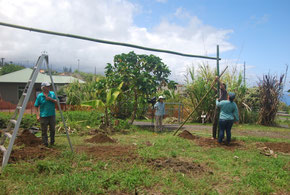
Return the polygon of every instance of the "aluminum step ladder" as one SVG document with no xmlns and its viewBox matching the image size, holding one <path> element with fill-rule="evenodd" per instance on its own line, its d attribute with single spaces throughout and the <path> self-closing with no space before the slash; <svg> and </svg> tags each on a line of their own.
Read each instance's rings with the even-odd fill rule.
<svg viewBox="0 0 290 195">
<path fill-rule="evenodd" d="M 0 138 L 0 151 L 3 151 L 2 169 L 7 165 L 14 143 L 15 140 L 18 133 L 19 128 L 28 102 L 30 97 L 37 77 L 42 64 L 46 61 L 47 69 L 49 70 L 51 82 L 52 82 L 53 90 L 55 93 L 59 110 L 61 115 L 62 121 L 63 121 L 67 136 L 72 152 L 73 152 L 73 150 L 69 137 L 67 129 L 63 115 L 61 111 L 60 105 L 58 97 L 56 93 L 55 87 L 49 67 L 48 62 L 48 55 L 44 54 L 42 54 L 38 59 L 36 64 L 33 68 L 33 71 L 26 85 L 22 94 L 21 98 L 20 98 L 15 111 L 8 123 L 7 128 L 4 130 L 3 137 Z M 5 147 L 5 143 L 6 139 L 10 139 L 9 140 L 8 148 Z"/>
</svg>

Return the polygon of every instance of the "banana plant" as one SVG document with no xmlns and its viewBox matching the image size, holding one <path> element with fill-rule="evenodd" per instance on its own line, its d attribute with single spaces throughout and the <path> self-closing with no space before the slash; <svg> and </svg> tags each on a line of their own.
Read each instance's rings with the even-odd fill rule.
<svg viewBox="0 0 290 195">
<path fill-rule="evenodd" d="M 121 89 L 123 85 L 123 81 L 117 88 L 105 88 L 106 98 L 104 102 L 102 99 L 98 99 L 87 101 L 85 101 L 80 104 L 83 106 L 90 106 L 96 109 L 99 109 L 104 112 L 104 117 L 105 127 L 111 131 L 111 115 L 113 107 L 116 103 L 118 97 L 122 91 Z M 110 131 L 109 133 L 111 133 Z"/>
</svg>

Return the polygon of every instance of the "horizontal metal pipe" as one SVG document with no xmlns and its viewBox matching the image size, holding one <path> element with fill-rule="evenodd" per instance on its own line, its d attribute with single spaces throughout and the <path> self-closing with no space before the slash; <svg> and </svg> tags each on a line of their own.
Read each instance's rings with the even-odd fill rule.
<svg viewBox="0 0 290 195">
<path fill-rule="evenodd" d="M 116 45 L 122 46 L 135 48 L 145 50 L 157 52 L 159 52 L 171 54 L 187 57 L 201 58 L 206 59 L 217 60 L 221 60 L 220 58 L 214 57 L 202 56 L 198 55 L 186 54 L 178 52 L 167 50 L 150 48 L 127 43 L 117 42 L 98 39 L 87 37 L 77 35 L 61 33 L 59 32 L 50 31 L 39 29 L 26 27 L 24 26 L 17 25 L 6 23 L 0 22 L 0 25 L 19 29 L 25 30 L 42 33 L 47 34 L 55 35 L 60 36 L 67 37 L 84 40 L 90 41 L 107 44 Z"/>
</svg>

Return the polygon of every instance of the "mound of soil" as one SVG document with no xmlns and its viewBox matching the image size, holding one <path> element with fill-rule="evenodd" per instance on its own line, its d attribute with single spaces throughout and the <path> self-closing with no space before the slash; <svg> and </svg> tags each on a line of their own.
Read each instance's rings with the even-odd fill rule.
<svg viewBox="0 0 290 195">
<path fill-rule="evenodd" d="M 195 136 L 190 133 L 189 131 L 185 130 L 181 132 L 178 136 L 182 138 L 192 140 L 201 138 L 199 136 Z"/>
<path fill-rule="evenodd" d="M 235 140 L 232 140 L 230 144 L 229 145 L 223 144 L 225 143 L 219 144 L 217 141 L 217 139 L 214 139 L 202 137 L 192 135 L 189 131 L 185 130 L 177 136 L 186 139 L 193 140 L 197 143 L 196 144 L 200 146 L 213 148 L 216 147 L 222 147 L 226 149 L 232 150 L 236 148 L 240 148 L 243 147 L 243 142 Z"/>
<path fill-rule="evenodd" d="M 171 158 L 167 159 L 165 158 L 161 158 L 157 159 L 151 159 L 147 160 L 147 163 L 158 169 L 171 169 L 175 172 L 180 172 L 185 174 L 189 174 L 205 172 L 205 169 L 199 164 L 193 162 L 189 162 L 183 161 L 177 159 Z"/>
<path fill-rule="evenodd" d="M 87 141 L 91 143 L 115 143 L 116 141 L 104 134 L 98 134 L 93 137 L 89 139 L 84 140 Z"/>
<path fill-rule="evenodd" d="M 136 159 L 137 155 L 136 152 L 136 148 L 133 146 L 117 146 L 119 145 L 114 146 L 110 145 L 111 146 L 95 146 L 91 147 L 87 146 L 77 146 L 76 149 L 77 152 L 80 153 L 84 152 L 89 154 L 98 159 L 110 159 L 114 158 L 131 159 Z"/>
<path fill-rule="evenodd" d="M 17 145 L 21 145 L 25 144 L 23 145 L 30 147 L 38 146 L 42 144 L 42 139 L 37 137 L 28 130 L 25 130 L 16 138 L 15 143 Z"/>
</svg>

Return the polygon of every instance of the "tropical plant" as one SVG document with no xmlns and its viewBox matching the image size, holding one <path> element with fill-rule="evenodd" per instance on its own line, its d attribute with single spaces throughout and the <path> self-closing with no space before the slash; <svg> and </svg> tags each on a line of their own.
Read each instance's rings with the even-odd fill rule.
<svg viewBox="0 0 290 195">
<path fill-rule="evenodd" d="M 186 105 L 193 108 L 194 107 L 198 104 L 203 96 L 204 96 L 205 92 L 209 90 L 211 86 L 211 84 L 215 78 L 215 71 L 210 69 L 209 64 L 204 63 L 198 65 L 198 68 L 195 75 L 195 70 L 193 66 L 189 68 L 188 67 L 186 78 L 186 93 L 190 100 L 189 105 L 184 101 L 185 105 Z M 207 116 L 207 121 L 212 121 L 215 107 L 216 91 L 212 90 L 195 112 L 191 118 L 195 121 L 201 121 L 201 115 L 204 114 Z"/>
<path fill-rule="evenodd" d="M 170 75 L 170 71 L 167 66 L 163 63 L 159 57 L 152 55 L 138 55 L 133 52 L 129 52 L 128 54 L 122 54 L 114 56 L 114 63 L 112 64 L 108 63 L 105 69 L 106 69 L 105 73 L 110 87 L 115 87 L 124 81 L 124 84 L 122 88 L 123 92 L 119 99 L 118 104 L 118 116 L 128 117 L 125 114 L 131 115 L 131 124 L 135 119 L 138 108 L 146 106 L 147 108 L 147 99 L 151 96 L 156 93 L 157 89 L 165 85 L 169 82 L 168 77 Z M 139 110 L 147 110 L 142 108 Z"/>
<path fill-rule="evenodd" d="M 80 105 L 82 101 L 84 101 L 93 100 L 98 98 L 104 100 L 105 96 L 104 91 L 106 83 L 106 79 L 101 77 L 97 77 L 95 80 L 89 81 L 85 83 L 80 83 L 77 81 L 68 85 L 62 89 L 66 95 L 67 97 L 67 104 L 72 105 Z"/>
<path fill-rule="evenodd" d="M 260 107 L 258 123 L 262 125 L 270 126 L 275 124 L 275 119 L 279 104 L 283 91 L 283 84 L 284 74 L 281 75 L 279 79 L 274 75 L 270 75 L 270 73 L 267 74 L 269 75 L 263 75 L 263 79 L 260 79 L 259 83 L 258 83 L 260 95 Z"/>
<path fill-rule="evenodd" d="M 98 107 L 99 111 L 102 109 L 103 109 L 104 113 L 104 124 L 107 130 L 111 131 L 111 121 L 113 106 L 115 105 L 117 98 L 121 92 L 121 89 L 123 85 L 123 81 L 117 88 L 106 88 L 106 98 L 104 102 L 102 99 L 97 99 L 86 101 L 84 101 L 80 104 L 83 106 L 91 106 L 97 109 Z M 111 133 L 110 131 L 109 133 Z"/>
</svg>

